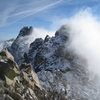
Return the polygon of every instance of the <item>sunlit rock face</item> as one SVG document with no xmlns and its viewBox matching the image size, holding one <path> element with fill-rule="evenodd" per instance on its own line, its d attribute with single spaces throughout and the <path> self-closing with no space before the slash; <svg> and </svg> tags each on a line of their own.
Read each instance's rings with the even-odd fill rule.
<svg viewBox="0 0 100 100">
<path fill-rule="evenodd" d="M 7 49 L 5 49 L 1 52 L 0 53 L 0 100 L 43 100 L 44 97 L 46 100 L 46 93 L 40 83 L 37 75 L 32 69 L 31 65 L 24 63 L 19 66 L 18 65 L 14 60 L 14 57 L 9 53 Z"/>
</svg>

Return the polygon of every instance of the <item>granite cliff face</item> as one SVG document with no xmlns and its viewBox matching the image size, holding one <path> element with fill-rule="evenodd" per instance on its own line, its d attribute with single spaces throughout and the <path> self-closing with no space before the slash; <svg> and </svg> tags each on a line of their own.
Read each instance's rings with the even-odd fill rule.
<svg viewBox="0 0 100 100">
<path fill-rule="evenodd" d="M 10 76 L 14 77 L 11 79 L 16 79 L 25 81 L 25 83 L 19 81 L 18 94 L 20 90 L 23 95 L 24 99 L 26 100 L 31 100 L 31 97 L 27 99 L 27 95 L 29 96 L 31 90 L 32 94 L 34 94 L 32 99 L 32 100 L 36 99 L 34 100 L 99 100 L 100 96 L 99 97 L 100 91 L 99 92 L 100 88 L 99 82 L 100 83 L 97 77 L 93 76 L 93 78 L 90 78 L 90 74 L 88 70 L 88 65 L 86 59 L 85 59 L 78 55 L 68 48 L 70 44 L 70 34 L 68 30 L 68 27 L 62 26 L 55 34 L 55 36 L 53 37 L 46 36 L 45 39 L 39 38 L 32 42 L 26 42 L 31 34 L 33 29 L 32 27 L 28 28 L 29 27 L 24 27 L 20 32 L 18 36 L 15 40 L 11 46 L 12 47 L 8 49 L 14 57 L 14 59 L 12 56 L 9 62 L 9 57 L 5 57 L 8 59 L 7 61 L 3 55 L 1 57 L 1 63 L 4 63 L 0 65 L 1 69 L 6 67 L 1 67 L 3 66 L 7 66 L 7 68 L 3 73 L 3 70 L 0 76 L 2 80 L 10 78 L 9 72 L 6 70 L 13 69 L 15 70 L 11 72 L 10 73 L 14 73 L 14 74 Z M 39 95 L 35 93 L 34 88 L 30 88 L 30 87 L 34 87 L 33 83 L 37 88 L 38 86 L 38 91 Z M 18 64 L 15 63 L 16 60 Z M 35 80 L 37 82 L 34 82 L 34 78 Z M 23 94 L 24 88 L 25 92 Z M 28 89 L 25 88 L 28 86 Z M 14 93 L 17 92 L 16 90 Z M 12 88 L 15 89 L 15 88 L 16 87 Z"/>
</svg>

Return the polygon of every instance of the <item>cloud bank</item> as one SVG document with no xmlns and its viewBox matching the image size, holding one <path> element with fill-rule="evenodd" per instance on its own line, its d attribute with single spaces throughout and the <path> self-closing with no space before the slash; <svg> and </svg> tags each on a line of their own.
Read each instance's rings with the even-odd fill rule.
<svg viewBox="0 0 100 100">
<path fill-rule="evenodd" d="M 69 32 L 70 40 L 69 39 L 70 43 L 69 46 L 70 50 L 73 50 L 76 54 L 80 55 L 86 59 L 88 63 L 88 67 L 90 71 L 99 75 L 100 77 L 100 22 L 97 17 L 92 15 L 91 10 L 87 9 L 86 10 L 82 10 L 74 16 L 69 19 L 66 19 L 66 23 L 68 23 L 63 27 L 66 27 L 66 32 Z"/>
<path fill-rule="evenodd" d="M 37 27 L 33 28 L 33 30 L 32 34 L 27 37 L 26 35 L 27 39 L 28 38 L 26 42 L 30 44 L 31 43 L 37 38 L 42 38 L 43 40 L 46 36 L 47 35 L 51 36 L 50 37 L 54 36 L 55 31 L 51 31 L 41 28 L 35 28 Z"/>
</svg>

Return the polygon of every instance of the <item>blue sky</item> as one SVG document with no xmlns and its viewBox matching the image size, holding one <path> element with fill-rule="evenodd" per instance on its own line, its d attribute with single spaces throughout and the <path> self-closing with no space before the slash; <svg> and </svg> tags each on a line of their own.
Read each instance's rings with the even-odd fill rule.
<svg viewBox="0 0 100 100">
<path fill-rule="evenodd" d="M 12 38 L 12 37 L 16 37 L 18 34 L 20 29 L 24 26 L 30 26 L 43 28 L 49 30 L 57 30 L 61 25 L 60 20 L 62 19 L 69 18 L 82 9 L 86 9 L 88 8 L 92 10 L 93 15 L 98 16 L 100 15 L 99 8 L 100 10 L 100 0 L 0 0 L 0 40 Z M 58 24 L 53 24 L 56 23 Z"/>
</svg>

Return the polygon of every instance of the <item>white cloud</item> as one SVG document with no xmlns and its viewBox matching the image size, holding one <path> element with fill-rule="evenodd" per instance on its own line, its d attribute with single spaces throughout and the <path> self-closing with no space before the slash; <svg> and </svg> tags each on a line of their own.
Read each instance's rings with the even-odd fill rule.
<svg viewBox="0 0 100 100">
<path fill-rule="evenodd" d="M 90 70 L 95 73 L 99 75 L 100 77 L 100 22 L 96 19 L 99 19 L 91 13 L 91 10 L 87 9 L 86 10 L 82 10 L 74 16 L 69 19 L 66 19 L 67 23 L 67 24 L 65 25 L 66 29 L 67 34 L 69 31 L 70 41 L 69 48 L 75 52 L 77 54 L 82 56 L 87 60 L 89 69 Z"/>
<path fill-rule="evenodd" d="M 37 8 L 30 9 L 25 11 L 26 10 L 19 12 L 18 12 L 9 16 L 10 17 L 19 16 L 25 14 L 29 14 L 26 16 L 29 16 L 39 12 L 47 9 L 55 5 L 56 5 L 62 1 L 63 0 L 58 0 L 58 1 L 45 5 L 42 7 L 41 6 Z"/>
<path fill-rule="evenodd" d="M 28 37 L 28 41 L 27 41 L 29 44 L 33 42 L 36 38 L 40 38 L 44 39 L 46 36 L 47 35 L 51 36 L 50 37 L 54 36 L 55 31 L 51 31 L 41 28 L 33 28 L 33 31 L 31 35 L 29 36 Z"/>
</svg>

